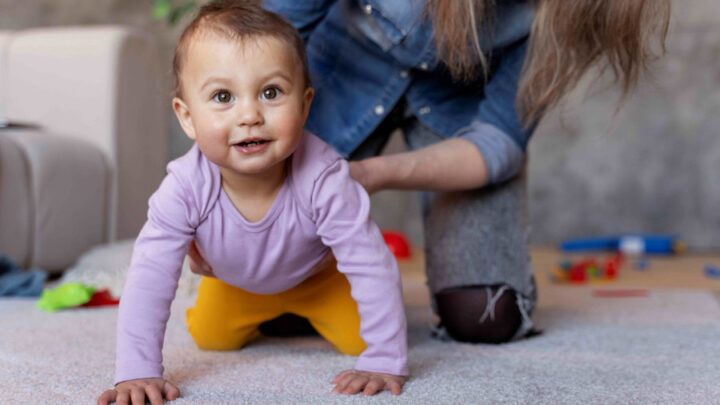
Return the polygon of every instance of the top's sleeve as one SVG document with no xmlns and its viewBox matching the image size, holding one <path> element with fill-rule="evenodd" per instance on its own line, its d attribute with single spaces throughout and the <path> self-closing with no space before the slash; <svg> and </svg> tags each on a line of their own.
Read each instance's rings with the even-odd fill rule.
<svg viewBox="0 0 720 405">
<path fill-rule="evenodd" d="M 406 321 L 402 298 L 402 287 L 397 263 L 384 241 L 379 229 L 369 216 L 370 200 L 364 188 L 350 177 L 348 164 L 345 160 L 339 159 L 322 172 L 315 182 L 311 199 L 314 220 L 323 243 L 331 248 L 337 260 L 339 271 L 345 274 L 351 286 L 351 295 L 357 303 L 361 320 L 360 334 L 367 347 L 357 360 L 355 368 L 361 370 L 407 376 L 407 352 Z"/>
<path fill-rule="evenodd" d="M 117 334 L 117 350 L 115 383 L 138 378 L 162 377 L 163 372 L 162 359 L 162 348 L 166 325 L 170 312 L 170 305 L 175 295 L 183 260 L 198 221 L 196 208 L 192 202 L 191 194 L 176 176 L 171 173 L 166 176 L 158 190 L 151 196 L 149 203 L 148 218 L 135 243 L 131 263 L 121 297 L 118 315 Z"/>
<path fill-rule="evenodd" d="M 528 127 L 524 127 L 518 116 L 516 108 L 516 100 L 518 89 L 518 84 L 525 59 L 527 48 L 527 37 L 508 47 L 492 57 L 500 58 L 499 64 L 494 74 L 485 86 L 485 98 L 480 104 L 477 119 L 469 126 L 460 131 L 456 136 L 466 139 L 474 143 L 484 158 L 488 174 L 488 184 L 500 183 L 513 177 L 521 171 L 524 163 L 524 155 L 527 143 L 535 128 L 534 124 Z"/>
<path fill-rule="evenodd" d="M 319 22 L 323 20 L 329 9 L 337 0 L 265 0 L 263 3 L 263 8 L 281 15 L 288 19 L 298 30 L 303 40 L 307 42 L 310 35 Z"/>
</svg>

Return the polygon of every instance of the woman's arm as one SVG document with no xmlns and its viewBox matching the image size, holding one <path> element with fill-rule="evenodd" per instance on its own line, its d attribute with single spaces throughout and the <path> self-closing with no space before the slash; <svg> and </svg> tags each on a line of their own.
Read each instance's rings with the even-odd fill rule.
<svg viewBox="0 0 720 405">
<path fill-rule="evenodd" d="M 406 189 L 440 191 L 448 191 L 480 188 L 487 183 L 487 171 L 484 158 L 477 147 L 470 141 L 460 138 L 452 138 L 417 150 L 389 155 L 383 155 L 358 161 L 350 162 L 350 171 L 353 178 L 364 186 L 367 191 L 371 193 L 385 189 Z"/>
<path fill-rule="evenodd" d="M 522 39 L 495 54 L 500 60 L 497 68 L 486 84 L 484 90 L 485 97 L 479 106 L 476 119 L 451 138 L 418 150 L 391 155 L 380 156 L 350 163 L 352 176 L 371 193 L 384 189 L 410 189 L 436 191 L 449 191 L 475 189 L 486 185 L 500 183 L 513 177 L 522 170 L 526 145 L 534 129 L 533 125 L 525 128 L 520 121 L 515 106 L 518 84 L 527 49 L 527 39 Z"/>
</svg>

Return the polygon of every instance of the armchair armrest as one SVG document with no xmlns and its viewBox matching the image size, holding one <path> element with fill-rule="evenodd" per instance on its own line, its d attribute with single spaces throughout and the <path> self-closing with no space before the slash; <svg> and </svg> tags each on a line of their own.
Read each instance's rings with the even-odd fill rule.
<svg viewBox="0 0 720 405">
<path fill-rule="evenodd" d="M 75 138 L 47 134 L 37 130 L 26 129 L 22 130 L 6 129 L 0 131 L 0 225 L 0 242 L 3 252 L 15 260 L 24 268 L 38 267 L 51 272 L 60 272 L 74 263 L 78 256 L 95 245 L 107 241 L 109 198 L 111 171 L 105 154 L 94 144 Z"/>
</svg>

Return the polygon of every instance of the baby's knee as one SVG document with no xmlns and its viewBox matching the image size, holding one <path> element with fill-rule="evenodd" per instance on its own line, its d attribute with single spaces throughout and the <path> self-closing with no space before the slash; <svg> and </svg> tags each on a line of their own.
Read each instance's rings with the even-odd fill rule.
<svg viewBox="0 0 720 405">
<path fill-rule="evenodd" d="M 337 351 L 343 354 L 349 355 L 356 356 L 360 355 L 366 348 L 366 344 L 358 335 L 357 337 L 345 339 L 335 344 L 335 347 Z"/>
<path fill-rule="evenodd" d="M 186 312 L 186 321 L 189 333 L 199 349 L 213 351 L 226 351 L 237 350 L 241 348 L 249 341 L 253 334 L 253 330 L 239 330 L 231 328 L 226 325 L 216 324 L 206 322 L 193 316 L 192 308 Z"/>
<path fill-rule="evenodd" d="M 506 289 L 498 296 L 498 288 L 490 288 L 490 297 L 488 297 L 488 288 L 483 286 L 473 287 L 455 288 L 442 291 L 435 295 L 438 313 L 442 323 L 450 336 L 457 341 L 477 343 L 501 343 L 506 342 L 513 338 L 522 323 L 522 315 L 518 307 L 515 292 L 511 289 Z M 489 298 L 494 302 L 488 310 Z"/>
</svg>

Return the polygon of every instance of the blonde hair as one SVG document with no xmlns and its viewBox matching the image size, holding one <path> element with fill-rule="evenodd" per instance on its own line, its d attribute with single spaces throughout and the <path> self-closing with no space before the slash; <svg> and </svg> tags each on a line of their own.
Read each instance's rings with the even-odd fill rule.
<svg viewBox="0 0 720 405">
<path fill-rule="evenodd" d="M 614 82 L 620 84 L 623 99 L 632 91 L 641 75 L 647 71 L 650 63 L 665 52 L 664 45 L 668 30 L 670 15 L 670 1 L 664 0 L 532 0 L 535 6 L 535 15 L 530 34 L 528 52 L 520 79 L 517 100 L 517 108 L 523 123 L 529 126 L 560 101 L 562 97 L 576 86 L 581 78 L 593 67 L 600 63 L 601 72 L 609 68 L 613 74 Z M 453 77 L 458 80 L 469 80 L 477 77 L 479 70 L 487 75 L 488 65 L 480 48 L 478 36 L 490 33 L 496 0 L 428 0 L 426 10 L 432 21 L 438 56 L 448 67 Z"/>
</svg>

